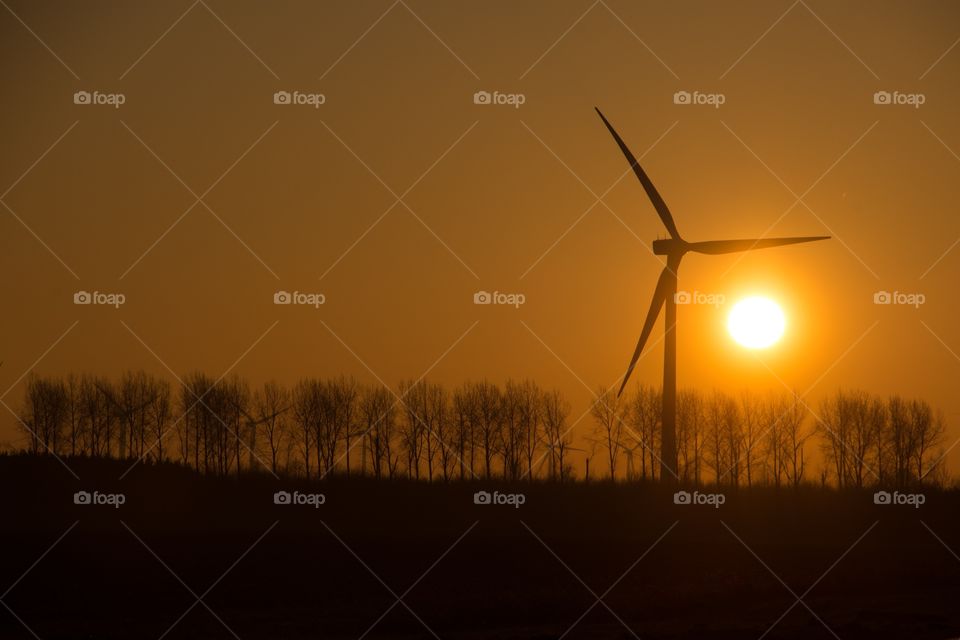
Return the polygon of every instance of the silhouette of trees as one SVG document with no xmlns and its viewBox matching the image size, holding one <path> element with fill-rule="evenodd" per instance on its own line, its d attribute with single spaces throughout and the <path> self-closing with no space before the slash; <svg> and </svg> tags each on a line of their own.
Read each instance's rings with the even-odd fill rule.
<svg viewBox="0 0 960 640">
<path fill-rule="evenodd" d="M 303 379 L 294 386 L 290 404 L 297 434 L 297 447 L 301 455 L 305 475 L 310 479 L 313 468 L 320 477 L 330 473 L 342 462 L 347 474 L 350 470 L 350 451 L 353 445 L 353 436 L 357 434 L 358 409 L 360 393 L 356 380 L 342 376 L 331 380 Z"/>
<path fill-rule="evenodd" d="M 607 450 L 607 460 L 610 477 L 615 479 L 618 462 L 624 449 L 624 434 L 626 429 L 627 407 L 626 403 L 622 401 L 613 390 L 600 387 L 596 395 L 596 400 L 591 408 L 591 414 L 595 422 L 594 437 L 597 442 Z"/>
<path fill-rule="evenodd" d="M 107 379 L 85 375 L 80 379 L 79 390 L 82 418 L 80 439 L 84 444 L 83 449 L 92 456 L 110 456 L 114 429 L 115 416 L 109 396 L 111 383 Z"/>
<path fill-rule="evenodd" d="M 252 398 L 253 416 L 247 414 L 254 441 L 259 442 L 258 433 L 262 431 L 263 441 L 266 445 L 272 473 L 277 474 L 280 470 L 280 456 L 289 437 L 289 422 L 288 417 L 292 403 L 290 392 L 285 388 L 275 382 L 271 381 L 264 384 L 262 388 L 255 391 Z"/>
<path fill-rule="evenodd" d="M 25 408 L 22 421 L 30 436 L 30 452 L 41 453 L 45 451 L 60 451 L 63 428 L 68 416 L 66 388 L 61 381 L 31 376 L 27 381 L 25 395 Z"/>
<path fill-rule="evenodd" d="M 794 392 L 785 396 L 769 398 L 764 409 L 764 422 L 769 425 L 766 441 L 768 449 L 769 471 L 773 477 L 775 486 L 780 487 L 784 479 L 792 486 L 797 487 L 802 483 L 807 466 L 805 455 L 806 444 L 816 430 L 806 425 L 807 410 L 798 394 Z"/>
<path fill-rule="evenodd" d="M 853 486 L 860 487 L 870 484 L 891 485 L 901 487 L 919 483 L 943 464 L 944 452 L 940 451 L 945 437 L 945 424 L 942 414 L 935 412 L 929 404 L 921 400 L 905 400 L 896 395 L 885 400 L 872 397 L 860 391 L 838 391 L 835 395 L 823 401 L 820 406 L 821 420 L 822 449 L 834 479 L 839 486 Z"/>
<path fill-rule="evenodd" d="M 741 393 L 740 402 L 739 429 L 739 436 L 733 438 L 742 446 L 741 455 L 746 482 L 748 487 L 753 485 L 755 470 L 760 452 L 757 447 L 762 431 L 761 421 L 763 416 L 763 399 L 748 391 Z"/>
<path fill-rule="evenodd" d="M 502 458 L 503 476 L 508 479 L 515 480 L 519 478 L 521 473 L 522 420 L 522 391 L 518 383 L 512 380 L 508 380 L 501 396 L 499 442 L 499 448 Z"/>
<path fill-rule="evenodd" d="M 289 388 L 271 381 L 253 390 L 238 376 L 216 380 L 199 371 L 186 374 L 175 393 L 168 381 L 142 371 L 126 371 L 115 381 L 87 374 L 26 378 L 20 421 L 28 452 L 177 461 L 202 473 L 224 476 L 261 470 L 317 478 L 333 473 L 446 482 L 474 478 L 570 480 L 574 475 L 570 452 L 601 453 L 606 473 L 612 480 L 657 480 L 659 474 L 660 390 L 640 383 L 620 399 L 609 389 L 599 389 L 590 412 L 594 427 L 581 436 L 588 449 L 575 449 L 569 421 L 570 405 L 558 390 L 544 390 L 531 380 L 467 382 L 452 390 L 425 380 L 401 382 L 395 392 L 380 385 L 365 386 L 348 377 L 302 379 Z M 819 450 L 817 476 L 839 487 L 906 486 L 945 481 L 945 419 L 925 401 L 894 396 L 882 398 L 857 390 L 840 390 L 823 399 L 814 411 L 795 393 L 728 393 L 681 389 L 678 395 L 677 434 L 679 481 L 686 485 L 799 487 L 811 472 L 811 451 Z"/>
<path fill-rule="evenodd" d="M 439 464 L 439 474 L 445 482 L 449 480 L 454 460 L 448 406 L 449 399 L 445 388 L 437 384 L 427 384 L 426 385 L 424 416 L 428 457 L 431 468 L 428 478 L 431 482 L 434 478 L 433 462 L 434 458 Z"/>
<path fill-rule="evenodd" d="M 483 457 L 483 477 L 489 479 L 493 474 L 493 461 L 496 449 L 496 443 L 500 432 L 501 410 L 501 393 L 499 387 L 485 381 L 474 386 L 474 394 L 476 427 L 477 445 L 481 449 Z"/>
<path fill-rule="evenodd" d="M 728 477 L 731 484 L 736 485 L 739 477 L 738 472 L 739 461 L 735 459 L 736 451 L 730 450 L 729 445 L 728 432 L 732 426 L 736 424 L 737 407 L 735 401 L 726 394 L 715 390 L 706 402 L 707 438 L 705 461 L 712 470 L 716 483 L 721 484 Z"/>
<path fill-rule="evenodd" d="M 424 422 L 420 413 L 426 405 L 426 385 L 422 380 L 414 382 L 401 382 L 400 387 L 400 393 L 405 411 L 405 418 L 400 429 L 401 445 L 405 454 L 407 471 L 409 476 L 419 479 L 422 460 L 425 448 L 425 439 Z"/>
<path fill-rule="evenodd" d="M 478 406 L 478 393 L 475 385 L 466 382 L 454 391 L 451 401 L 451 419 L 454 431 L 452 439 L 452 446 L 456 454 L 458 465 L 458 477 L 462 480 L 466 478 L 468 473 L 475 476 L 475 463 L 476 441 L 479 421 Z"/>
<path fill-rule="evenodd" d="M 163 436 L 169 426 L 170 412 L 170 384 L 143 372 L 125 372 L 116 386 L 105 379 L 86 375 L 78 376 L 71 374 L 64 379 L 29 377 L 26 382 L 22 428 L 28 436 L 29 449 L 35 453 L 50 452 L 78 455 L 163 458 Z"/>
<path fill-rule="evenodd" d="M 362 472 L 366 472 L 365 462 L 369 453 L 372 473 L 378 479 L 385 477 L 393 478 L 400 458 L 396 450 L 396 415 L 394 398 L 388 390 L 382 387 L 372 387 L 362 390 L 359 406 L 360 423 L 363 441 Z"/>
<path fill-rule="evenodd" d="M 148 404 L 147 412 L 148 416 L 143 430 L 146 440 L 141 442 L 141 457 L 152 446 L 156 448 L 154 458 L 159 461 L 164 460 L 164 442 L 169 426 L 172 408 L 171 401 L 171 389 L 169 383 L 163 380 L 153 378 L 151 382 L 150 393 L 147 400 Z"/>
<path fill-rule="evenodd" d="M 520 384 L 518 389 L 520 440 L 520 449 L 525 467 L 523 475 L 531 481 L 534 476 L 534 463 L 543 442 L 543 394 L 537 384 L 530 380 L 526 380 Z"/>
<path fill-rule="evenodd" d="M 570 405 L 562 396 L 558 390 L 544 391 L 541 400 L 545 446 L 547 450 L 548 459 L 549 479 L 564 482 L 569 476 L 567 453 L 572 444 L 572 437 L 567 422 L 570 411 Z"/>
<path fill-rule="evenodd" d="M 341 377 L 319 383 L 315 388 L 319 395 L 319 418 L 315 423 L 316 429 L 314 442 L 317 452 L 318 468 L 324 475 L 333 471 L 338 459 L 340 443 L 344 441 L 345 445 L 342 456 L 347 474 L 350 470 L 349 448 L 357 397 L 357 382 L 351 378 Z"/>
<path fill-rule="evenodd" d="M 313 448 L 313 435 L 316 431 L 315 424 L 319 419 L 320 408 L 319 403 L 319 382 L 311 379 L 304 379 L 297 382 L 292 391 L 291 406 L 297 433 L 296 438 L 305 477 L 309 480 L 311 476 L 311 459 Z"/>
<path fill-rule="evenodd" d="M 83 445 L 82 441 L 84 426 L 84 415 L 81 391 L 82 387 L 82 379 L 71 373 L 65 381 L 64 388 L 66 394 L 67 410 L 66 421 L 67 439 L 69 443 L 69 453 L 74 456 L 81 452 Z"/>
<path fill-rule="evenodd" d="M 702 464 L 704 445 L 705 408 L 703 398 L 695 390 L 683 389 L 678 393 L 677 431 L 679 475 L 682 483 L 700 486 L 702 482 Z M 644 437 L 651 439 L 647 442 L 655 443 L 660 430 L 660 392 L 650 387 L 641 387 L 635 397 L 635 413 L 643 412 L 642 426 Z M 650 469 L 652 478 L 659 465 L 654 463 L 653 454 L 658 448 L 650 448 Z M 643 477 L 646 478 L 646 462 L 643 469 Z"/>
<path fill-rule="evenodd" d="M 153 382 L 144 371 L 128 371 L 123 373 L 118 384 L 114 388 L 105 390 L 105 395 L 113 405 L 118 417 L 119 457 L 142 456 L 146 443 L 150 408 L 153 402 Z"/>
</svg>

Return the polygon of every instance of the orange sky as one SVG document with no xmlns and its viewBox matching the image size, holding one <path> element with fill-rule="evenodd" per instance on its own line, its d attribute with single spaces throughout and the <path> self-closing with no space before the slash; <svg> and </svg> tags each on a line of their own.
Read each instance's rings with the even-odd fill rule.
<svg viewBox="0 0 960 640">
<path fill-rule="evenodd" d="M 627 165 L 592 109 L 600 107 L 639 157 L 688 240 L 830 234 L 835 240 L 738 256 L 687 256 L 680 273 L 680 288 L 737 297 L 756 292 L 776 298 L 788 312 L 788 333 L 777 347 L 755 354 L 733 344 L 725 332 L 725 308 L 679 307 L 679 385 L 811 390 L 811 402 L 840 386 L 926 398 L 947 413 L 951 445 L 960 432 L 960 331 L 955 287 L 960 249 L 949 251 L 960 234 L 960 124 L 957 120 L 960 12 L 954 3 L 850 2 L 631 3 L 618 0 L 536 3 L 422 1 L 256 3 L 211 1 L 203 3 L 9 3 L 0 13 L 0 118 L 5 148 L 0 163 L 0 221 L 0 291 L 7 303 L 0 351 L 2 392 L 34 364 L 40 374 L 83 369 L 114 376 L 125 368 L 205 370 L 216 376 L 231 366 L 254 382 L 344 372 L 393 384 L 433 367 L 430 378 L 454 384 L 468 378 L 530 377 L 568 393 L 575 417 L 588 407 L 589 388 L 617 382 L 633 349 L 660 267 L 647 246 L 665 232 L 640 187 Z M 277 289 L 324 293 L 322 308 L 273 305 Z M 73 305 L 75 290 L 124 293 L 122 308 Z M 475 290 L 524 293 L 522 308 L 473 305 Z M 924 294 L 921 308 L 872 303 L 878 289 Z M 123 106 L 73 104 L 77 90 L 124 94 Z M 273 104 L 277 90 L 324 94 L 322 106 Z M 663 352 L 655 346 L 633 376 L 659 385 Z M 523 93 L 523 106 L 473 104 L 474 92 Z M 724 94 L 723 106 L 673 104 L 676 91 Z M 874 104 L 877 90 L 924 95 L 922 106 Z M 14 439 L 13 418 L 3 411 L 0 443 Z M 16 409 L 22 390 L 15 385 L 3 399 Z"/>
</svg>

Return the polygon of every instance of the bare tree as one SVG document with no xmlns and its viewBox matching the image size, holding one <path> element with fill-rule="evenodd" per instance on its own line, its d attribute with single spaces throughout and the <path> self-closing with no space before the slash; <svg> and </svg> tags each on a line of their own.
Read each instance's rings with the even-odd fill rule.
<svg viewBox="0 0 960 640">
<path fill-rule="evenodd" d="M 400 396 L 403 400 L 405 420 L 401 424 L 401 441 L 405 454 L 408 477 L 420 478 L 421 462 L 425 449 L 426 432 L 421 414 L 426 404 L 426 384 L 420 380 L 415 382 L 401 382 L 400 387 Z"/>
<path fill-rule="evenodd" d="M 396 418 L 394 409 L 395 403 L 391 393 L 385 388 L 377 386 L 366 389 L 361 396 L 359 411 L 364 429 L 365 446 L 370 453 L 371 464 L 374 476 L 379 479 L 385 476 L 391 477 L 395 469 L 397 456 L 394 452 L 393 444 Z"/>
<path fill-rule="evenodd" d="M 852 428 L 852 417 L 850 413 L 850 406 L 841 390 L 832 397 L 826 398 L 820 404 L 820 415 L 822 422 L 820 426 L 820 432 L 822 436 L 821 448 L 827 464 L 832 466 L 833 473 L 836 478 L 838 486 L 843 487 L 847 485 L 850 475 L 850 465 L 847 442 Z"/>
<path fill-rule="evenodd" d="M 448 395 L 446 389 L 437 384 L 428 384 L 426 390 L 426 405 L 423 413 L 426 424 L 426 437 L 428 445 L 428 460 L 432 460 L 435 454 L 440 465 L 440 475 L 445 482 L 449 480 L 457 460 L 454 447 L 456 443 L 455 432 L 451 422 Z M 432 464 L 429 478 L 432 479 Z"/>
<path fill-rule="evenodd" d="M 681 481 L 699 486 L 702 480 L 702 456 L 704 444 L 704 426 L 706 421 L 703 398 L 695 389 L 684 389 L 679 392 L 677 410 L 678 449 Z M 658 431 L 657 422 L 660 402 L 658 393 L 652 388 L 641 388 L 636 403 L 642 406 L 647 416 L 645 422 L 651 422 L 651 413 L 654 419 L 651 424 L 644 425 L 645 433 L 655 436 Z M 656 469 L 658 465 L 651 464 L 651 473 Z M 644 477 L 646 477 L 646 466 L 644 466 Z"/>
<path fill-rule="evenodd" d="M 66 429 L 66 438 L 69 444 L 69 455 L 76 455 L 83 452 L 83 440 L 85 428 L 85 423 L 81 391 L 81 379 L 71 372 L 68 376 L 64 385 L 64 389 L 66 396 L 65 400 L 67 404 L 65 425 Z"/>
<path fill-rule="evenodd" d="M 149 396 L 151 405 L 148 407 L 149 417 L 148 423 L 150 427 L 149 436 L 154 443 L 150 445 L 156 450 L 155 458 L 159 462 L 164 461 L 164 440 L 168 428 L 168 424 L 171 414 L 171 388 L 168 381 L 159 379 L 153 379 L 151 392 Z M 141 447 L 141 455 L 144 455 L 144 451 Z"/>
<path fill-rule="evenodd" d="M 726 442 L 726 448 L 730 463 L 730 484 L 735 487 L 739 486 L 744 466 L 744 458 L 743 453 L 745 449 L 740 410 L 734 398 L 727 398 L 723 405 L 723 431 Z"/>
<path fill-rule="evenodd" d="M 542 440 L 542 413 L 541 404 L 542 394 L 536 383 L 531 380 L 526 380 L 519 386 L 519 410 L 520 444 L 521 453 L 526 463 L 526 474 L 529 480 L 533 482 L 534 474 L 534 462 Z"/>
<path fill-rule="evenodd" d="M 786 398 L 786 405 L 781 422 L 783 426 L 782 432 L 784 437 L 786 455 L 781 458 L 788 479 L 794 488 L 799 487 L 803 480 L 806 467 L 804 451 L 807 440 L 814 434 L 813 430 L 805 429 L 804 425 L 807 415 L 807 410 L 798 393 L 794 392 Z"/>
<path fill-rule="evenodd" d="M 746 482 L 748 487 L 753 485 L 754 477 L 754 469 L 757 455 L 754 450 L 763 434 L 761 425 L 762 421 L 763 409 L 759 399 L 755 394 L 749 391 L 745 391 L 741 394 L 739 414 L 740 418 L 739 427 L 739 439 L 742 446 L 742 456 L 743 466 L 746 476 Z"/>
<path fill-rule="evenodd" d="M 291 408 L 298 435 L 297 440 L 305 475 L 308 480 L 311 476 L 311 460 L 315 435 L 318 430 L 317 424 L 320 420 L 320 399 L 321 395 L 320 382 L 314 379 L 302 379 L 294 387 L 291 397 Z M 320 464 L 318 460 L 318 469 Z"/>
<path fill-rule="evenodd" d="M 611 480 L 616 477 L 617 464 L 624 446 L 624 429 L 627 407 L 612 389 L 600 387 L 595 395 L 596 399 L 591 408 L 591 414 L 595 422 L 594 434 L 595 438 L 607 451 L 607 460 Z"/>
<path fill-rule="evenodd" d="M 60 452 L 60 440 L 68 417 L 67 402 L 67 391 L 62 381 L 43 378 L 33 374 L 27 378 L 22 424 L 30 443 L 30 451 L 35 454 L 50 452 L 55 454 Z"/>
<path fill-rule="evenodd" d="M 504 478 L 515 480 L 520 479 L 524 433 L 524 417 L 523 412 L 524 392 L 521 383 L 509 379 L 500 398 L 500 427 L 497 442 L 497 447 L 502 457 L 503 471 Z"/>
<path fill-rule="evenodd" d="M 292 407 L 292 401 L 289 390 L 272 381 L 266 383 L 253 394 L 252 401 L 253 415 L 246 414 L 249 425 L 255 436 L 258 429 L 263 433 L 269 455 L 272 474 L 276 475 L 279 471 L 279 455 L 288 437 L 288 422 L 287 415 Z"/>
<path fill-rule="evenodd" d="M 462 481 L 468 471 L 471 476 L 475 475 L 476 426 L 478 421 L 477 396 L 474 385 L 466 383 L 455 390 L 452 397 L 451 416 L 454 432 L 452 440 L 459 462 L 459 477 Z"/>
<path fill-rule="evenodd" d="M 891 459 L 893 481 L 896 486 L 903 487 L 909 484 L 912 451 L 915 447 L 914 439 L 915 435 L 912 428 L 909 404 L 898 396 L 892 396 L 887 403 L 887 416 L 889 421 L 886 438 Z"/>
<path fill-rule="evenodd" d="M 871 414 L 874 406 L 870 398 L 865 392 L 854 390 L 847 393 L 844 400 L 850 420 L 850 437 L 847 445 L 850 449 L 850 464 L 851 480 L 858 489 L 864 486 L 867 472 L 873 473 L 872 466 L 872 460 L 867 460 L 876 449 L 874 439 L 876 434 L 875 421 Z"/>
<path fill-rule="evenodd" d="M 913 440 L 915 444 L 911 457 L 914 474 L 917 483 L 921 483 L 927 474 L 930 451 L 943 442 L 946 429 L 942 412 L 935 414 L 929 404 L 920 400 L 914 400 L 911 404 L 911 425 L 914 435 Z"/>
<path fill-rule="evenodd" d="M 485 381 L 475 385 L 477 439 L 483 452 L 484 476 L 487 480 L 492 477 L 492 463 L 496 448 L 496 442 L 500 429 L 500 424 L 502 420 L 501 409 L 502 405 L 501 398 L 501 393 L 498 387 Z"/>
<path fill-rule="evenodd" d="M 545 439 L 548 452 L 550 475 L 551 480 L 559 480 L 562 484 L 567 476 L 568 466 L 566 455 L 572 441 L 567 425 L 567 421 L 570 411 L 569 403 L 563 399 L 559 391 L 555 389 L 548 392 L 544 392 L 541 401 Z"/>
<path fill-rule="evenodd" d="M 732 432 L 735 427 L 737 408 L 736 403 L 732 398 L 720 391 L 714 391 L 706 405 L 707 430 L 706 439 L 706 462 L 713 472 L 715 482 L 719 485 L 729 473 L 732 486 L 737 486 L 740 468 L 739 451 L 731 448 L 731 444 L 737 446 L 736 437 Z"/>
<path fill-rule="evenodd" d="M 344 440 L 344 453 L 342 457 L 345 463 L 345 473 L 349 476 L 351 468 L 351 442 L 353 434 L 358 432 L 355 425 L 359 392 L 357 382 L 352 378 L 341 376 L 330 384 L 331 406 L 334 412 L 330 416 L 330 425 L 325 432 L 329 434 L 328 445 L 326 449 L 328 457 L 327 464 L 328 470 L 332 471 L 336 461 L 337 446 L 340 440 Z"/>
<path fill-rule="evenodd" d="M 84 448 L 91 456 L 111 456 L 111 443 L 114 429 L 115 415 L 110 398 L 112 384 L 108 380 L 86 375 L 81 378 L 80 385 L 80 395 L 85 425 L 86 444 Z"/>
</svg>

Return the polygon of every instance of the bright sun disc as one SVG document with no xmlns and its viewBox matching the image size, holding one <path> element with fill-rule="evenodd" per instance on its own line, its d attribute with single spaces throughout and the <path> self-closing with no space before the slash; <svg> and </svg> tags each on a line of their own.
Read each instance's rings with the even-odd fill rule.
<svg viewBox="0 0 960 640">
<path fill-rule="evenodd" d="M 753 349 L 757 349 L 769 347 L 780 339 L 785 329 L 785 317 L 780 307 L 772 299 L 757 296 L 742 299 L 735 304 L 728 317 L 728 330 L 735 341 L 743 346 Z"/>
</svg>

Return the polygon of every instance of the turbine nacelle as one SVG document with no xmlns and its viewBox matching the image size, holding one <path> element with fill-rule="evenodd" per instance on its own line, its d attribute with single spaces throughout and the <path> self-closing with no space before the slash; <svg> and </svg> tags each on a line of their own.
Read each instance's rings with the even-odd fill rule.
<svg viewBox="0 0 960 640">
<path fill-rule="evenodd" d="M 689 243 L 679 238 L 670 238 L 666 239 L 657 239 L 652 242 L 652 249 L 654 254 L 659 255 L 682 255 L 689 250 Z"/>
</svg>

